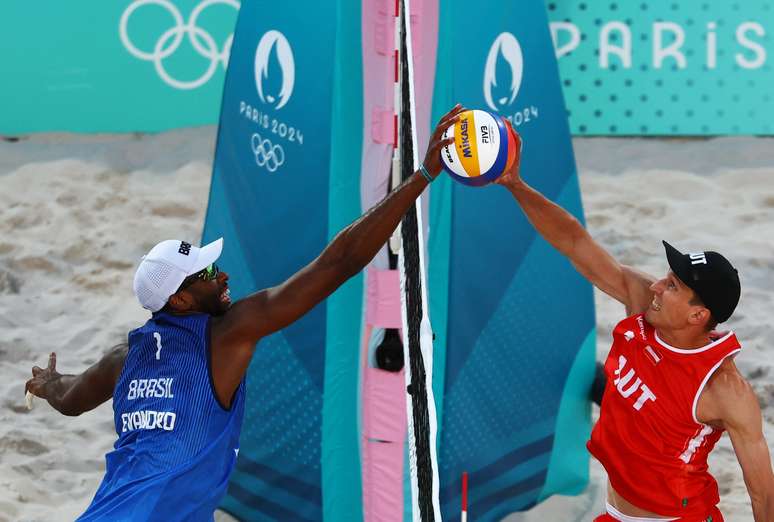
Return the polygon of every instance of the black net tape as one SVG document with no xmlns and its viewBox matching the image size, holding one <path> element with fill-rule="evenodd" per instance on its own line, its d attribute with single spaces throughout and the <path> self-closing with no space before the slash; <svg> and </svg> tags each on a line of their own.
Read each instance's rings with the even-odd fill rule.
<svg viewBox="0 0 774 522">
<path fill-rule="evenodd" d="M 428 394 L 425 386 L 426 374 L 420 343 L 420 329 L 423 309 L 419 251 L 417 207 L 415 204 L 403 218 L 401 232 L 404 255 L 405 293 L 406 305 L 408 350 L 411 379 L 408 390 L 411 396 L 415 444 L 418 491 L 418 502 L 421 520 L 425 522 L 435 521 L 432 495 L 433 487 L 433 477 L 430 446 L 430 423 L 428 405 Z M 406 42 L 406 29 L 405 2 L 401 0 L 400 45 L 400 68 L 401 96 L 399 141 L 401 177 L 404 181 L 415 172 L 411 100 L 409 86 L 412 79 L 409 74 L 409 59 Z"/>
</svg>

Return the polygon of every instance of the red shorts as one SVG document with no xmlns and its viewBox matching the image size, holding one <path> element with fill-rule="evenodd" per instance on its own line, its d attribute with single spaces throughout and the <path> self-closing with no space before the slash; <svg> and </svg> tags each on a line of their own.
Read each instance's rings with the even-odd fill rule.
<svg viewBox="0 0 774 522">
<path fill-rule="evenodd" d="M 724 520 L 722 514 L 716 506 L 711 513 L 704 517 L 699 519 L 697 518 L 680 518 L 673 522 L 723 522 Z M 603 514 L 594 519 L 594 522 L 619 522 L 618 520 L 607 513 Z"/>
</svg>

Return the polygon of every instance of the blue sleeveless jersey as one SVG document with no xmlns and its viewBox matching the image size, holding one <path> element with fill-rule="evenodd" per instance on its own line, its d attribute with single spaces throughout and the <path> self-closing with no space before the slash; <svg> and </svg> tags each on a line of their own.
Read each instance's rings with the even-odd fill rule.
<svg viewBox="0 0 774 522">
<path fill-rule="evenodd" d="M 244 409 L 245 382 L 241 383 L 228 410 L 223 408 L 215 398 L 210 367 L 210 316 L 205 314 L 179 315 L 156 313 L 145 325 L 129 333 L 129 349 L 123 369 L 114 391 L 113 402 L 115 426 L 118 437 L 113 451 L 107 454 L 105 476 L 90 506 L 78 520 L 85 521 L 187 521 L 212 520 L 214 511 L 225 492 L 230 474 L 235 464 Z"/>
</svg>

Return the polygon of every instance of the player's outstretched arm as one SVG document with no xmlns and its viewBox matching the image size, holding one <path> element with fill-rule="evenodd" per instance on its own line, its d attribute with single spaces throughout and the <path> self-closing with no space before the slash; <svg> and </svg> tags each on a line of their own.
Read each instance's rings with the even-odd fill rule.
<svg viewBox="0 0 774 522">
<path fill-rule="evenodd" d="M 283 283 L 252 295 L 234 304 L 225 321 L 238 323 L 238 329 L 243 338 L 255 341 L 290 324 L 329 295 L 348 279 L 360 271 L 375 255 L 387 241 L 407 211 L 427 186 L 428 181 L 417 171 L 400 186 L 357 220 L 339 232 L 318 257 Z M 457 116 L 463 109 L 457 106 L 444 116 L 432 135 L 424 163 L 431 176 L 436 177 L 441 171 L 440 151 L 443 146 L 452 142 L 454 138 L 442 139 L 442 132 L 457 120 Z"/>
<path fill-rule="evenodd" d="M 428 182 L 418 170 L 407 180 L 357 220 L 339 232 L 319 256 L 280 285 L 257 292 L 235 303 L 223 319 L 212 324 L 213 354 L 224 353 L 224 357 L 214 356 L 213 371 L 216 390 L 221 399 L 230 397 L 244 375 L 258 340 L 289 325 L 327 297 L 348 279 L 362 270 L 388 240 L 407 211 L 427 186 Z M 458 114 L 465 109 L 457 105 L 441 119 L 431 137 L 423 164 L 431 177 L 436 177 L 441 171 L 440 151 L 442 147 L 453 142 L 453 138 L 442 139 L 443 132 L 458 120 Z"/>
<path fill-rule="evenodd" d="M 743 472 L 744 480 L 750 497 L 755 522 L 774 522 L 774 475 L 768 446 L 762 430 L 762 417 L 757 397 L 751 386 L 737 371 L 720 371 L 711 380 L 701 397 L 701 413 L 697 412 L 700 421 L 709 422 L 716 418 L 728 432 L 736 455 Z"/>
<path fill-rule="evenodd" d="M 519 161 L 515 161 L 510 170 L 496 181 L 510 191 L 537 232 L 557 250 L 568 258 L 578 271 L 594 285 L 626 306 L 628 315 L 645 311 L 652 300 L 653 294 L 649 289 L 655 280 L 653 277 L 621 264 L 596 242 L 575 217 L 531 187 L 521 177 L 519 171 Z"/>
<path fill-rule="evenodd" d="M 128 344 L 121 344 L 114 347 L 97 362 L 79 375 L 64 375 L 56 372 L 56 354 L 51 352 L 47 368 L 43 369 L 36 366 L 32 368 L 33 377 L 26 382 L 25 390 L 36 396 L 44 399 L 55 409 L 64 415 L 76 416 L 95 408 L 112 397 L 115 386 L 122 369 L 128 350 Z"/>
</svg>

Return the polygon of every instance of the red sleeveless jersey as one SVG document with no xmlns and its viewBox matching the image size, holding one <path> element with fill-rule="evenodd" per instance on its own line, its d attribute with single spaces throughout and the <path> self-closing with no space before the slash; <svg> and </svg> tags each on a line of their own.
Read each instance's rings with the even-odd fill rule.
<svg viewBox="0 0 774 522">
<path fill-rule="evenodd" d="M 622 320 L 613 330 L 613 343 L 605 364 L 607 379 L 600 415 L 586 447 L 603 465 L 616 492 L 634 505 L 660 515 L 700 520 L 719 502 L 717 482 L 708 472 L 707 457 L 723 431 L 696 421 L 696 409 L 699 396 L 711 376 L 725 359 L 739 351 L 741 347 L 732 331 L 703 347 L 689 350 L 674 348 L 663 342 L 642 314 Z"/>
</svg>

